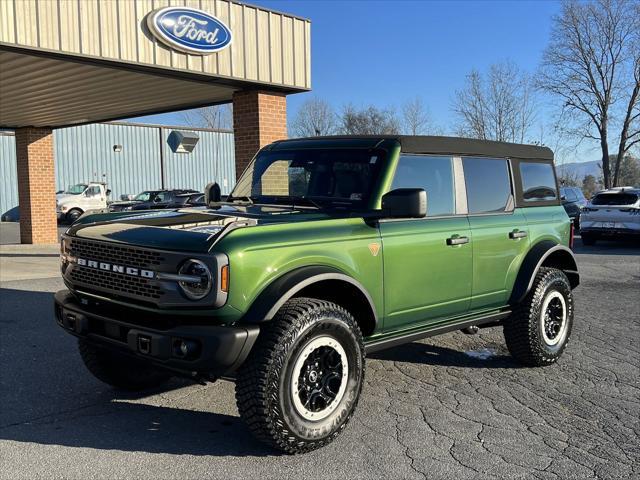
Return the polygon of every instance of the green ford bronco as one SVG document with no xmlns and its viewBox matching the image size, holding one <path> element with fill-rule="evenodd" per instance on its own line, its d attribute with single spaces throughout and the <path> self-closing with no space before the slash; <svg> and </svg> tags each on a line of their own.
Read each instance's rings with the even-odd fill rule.
<svg viewBox="0 0 640 480">
<path fill-rule="evenodd" d="M 173 376 L 185 376 L 201 383 L 222 377 L 235 379 L 238 410 L 256 437 L 288 453 L 306 452 L 331 442 L 344 428 L 354 412 L 363 385 L 365 354 L 449 331 L 501 326 L 511 355 L 527 366 L 545 366 L 558 360 L 570 338 L 574 312 L 572 290 L 580 281 L 571 249 L 572 225 L 561 205 L 551 150 L 541 147 L 443 137 L 370 136 L 364 137 L 323 137 L 276 142 L 261 149 L 225 200 L 216 184 L 207 186 L 207 207 L 172 210 L 86 214 L 64 233 L 61 248 L 61 271 L 67 289 L 55 295 L 55 315 L 61 327 L 79 338 L 79 352 L 89 371 L 99 379 L 118 388 L 140 389 L 158 386 Z"/>
</svg>

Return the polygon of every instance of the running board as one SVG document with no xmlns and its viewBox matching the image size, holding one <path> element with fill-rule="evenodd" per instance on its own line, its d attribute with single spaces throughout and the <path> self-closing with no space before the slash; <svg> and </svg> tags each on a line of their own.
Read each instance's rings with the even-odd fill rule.
<svg viewBox="0 0 640 480">
<path fill-rule="evenodd" d="M 370 343 L 365 343 L 365 349 L 366 353 L 371 353 L 426 338 L 466 328 L 472 326 L 481 326 L 485 324 L 496 324 L 511 314 L 511 311 L 504 311 L 488 315 L 464 320 L 428 328 L 418 331 L 414 331 L 389 338 L 371 341 Z"/>
</svg>

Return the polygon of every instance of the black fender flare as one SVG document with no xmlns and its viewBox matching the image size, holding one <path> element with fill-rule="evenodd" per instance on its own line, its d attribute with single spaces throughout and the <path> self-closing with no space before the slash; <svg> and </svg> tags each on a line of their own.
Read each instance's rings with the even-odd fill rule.
<svg viewBox="0 0 640 480">
<path fill-rule="evenodd" d="M 332 267 L 319 265 L 301 267 L 287 272 L 273 281 L 259 294 L 243 317 L 240 323 L 260 323 L 271 320 L 282 306 L 297 293 L 303 289 L 316 283 L 328 280 L 336 280 L 348 283 L 359 290 L 366 299 L 375 319 L 376 326 L 378 322 L 378 315 L 372 297 L 360 282 L 341 271 Z"/>
<path fill-rule="evenodd" d="M 517 275 L 509 302 L 510 305 L 514 305 L 522 301 L 532 287 L 536 274 L 546 261 L 552 261 L 554 266 L 562 270 L 568 276 L 572 289 L 579 285 L 579 277 L 577 265 L 573 252 L 568 247 L 556 243 L 550 240 L 545 240 L 538 243 L 531 248 L 525 257 L 521 265 Z"/>
</svg>

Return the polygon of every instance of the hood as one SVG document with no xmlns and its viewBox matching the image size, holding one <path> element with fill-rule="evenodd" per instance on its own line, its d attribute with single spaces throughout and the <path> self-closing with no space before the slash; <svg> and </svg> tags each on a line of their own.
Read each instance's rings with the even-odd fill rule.
<svg viewBox="0 0 640 480">
<path fill-rule="evenodd" d="M 131 200 L 127 201 L 117 201 L 109 203 L 110 207 L 121 208 L 127 207 L 139 204 L 144 202 L 137 200 Z"/>
<path fill-rule="evenodd" d="M 70 194 L 60 194 L 56 195 L 56 203 L 60 206 L 69 203 L 77 203 L 77 201 L 80 197 L 80 195 Z"/>
<path fill-rule="evenodd" d="M 241 226 L 249 226 L 298 221 L 309 221 L 333 218 L 337 216 L 315 210 L 296 210 L 289 207 L 245 206 L 225 206 L 219 209 L 195 208 L 189 209 L 113 212 L 102 214 L 87 214 L 66 231 L 68 235 L 89 239 L 141 246 L 166 250 L 200 252 L 204 253 L 209 251 L 222 231 L 230 224 L 236 223 Z"/>
<path fill-rule="evenodd" d="M 61 200 L 66 199 L 71 197 L 75 197 L 79 196 L 75 194 L 62 193 L 58 193 L 60 194 L 56 194 L 56 200 L 59 204 Z"/>
</svg>

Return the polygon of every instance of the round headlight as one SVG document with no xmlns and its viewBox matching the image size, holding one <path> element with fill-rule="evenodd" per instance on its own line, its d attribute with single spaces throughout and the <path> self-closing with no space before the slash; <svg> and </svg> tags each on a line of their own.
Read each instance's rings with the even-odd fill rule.
<svg viewBox="0 0 640 480">
<path fill-rule="evenodd" d="M 212 289 L 212 277 L 210 269 L 202 261 L 194 259 L 189 259 L 183 263 L 179 271 L 180 275 L 195 277 L 193 281 L 180 281 L 178 282 L 184 293 L 190 300 L 199 300 L 205 297 Z"/>
</svg>

